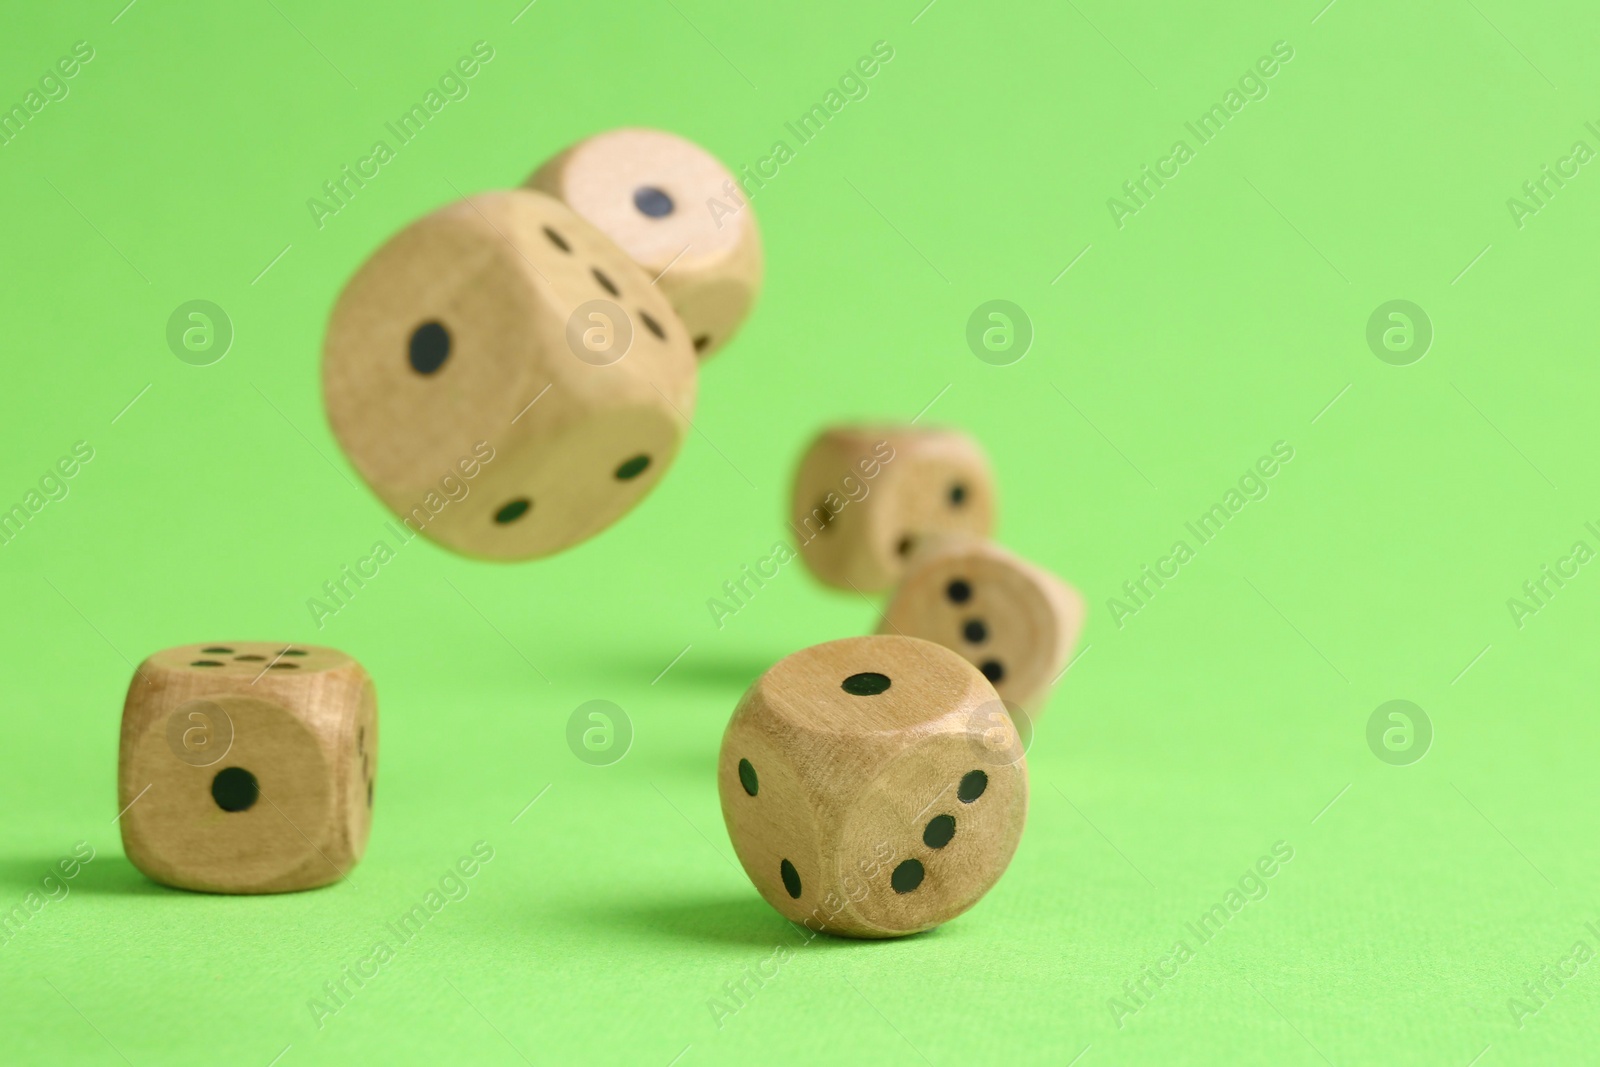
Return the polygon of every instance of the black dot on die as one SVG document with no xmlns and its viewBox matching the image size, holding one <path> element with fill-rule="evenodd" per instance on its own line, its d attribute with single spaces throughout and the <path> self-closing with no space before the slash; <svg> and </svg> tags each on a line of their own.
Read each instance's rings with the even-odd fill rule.
<svg viewBox="0 0 1600 1067">
<path fill-rule="evenodd" d="M 930 820 L 924 831 L 923 838 L 924 842 L 929 848 L 940 849 L 950 842 L 955 832 L 956 824 L 954 817 L 948 814 L 941 814 Z"/>
<path fill-rule="evenodd" d="M 517 498 L 503 505 L 494 515 L 494 521 L 499 524 L 508 524 L 521 518 L 531 508 L 531 502 L 526 498 Z"/>
<path fill-rule="evenodd" d="M 998 684 L 1005 676 L 1005 670 L 1002 664 L 997 660 L 989 659 L 979 665 L 979 669 L 992 684 Z"/>
<path fill-rule="evenodd" d="M 973 619 L 966 622 L 963 627 L 963 635 L 968 642 L 975 644 L 983 643 L 987 638 L 988 634 L 986 624 L 980 619 Z"/>
<path fill-rule="evenodd" d="M 801 896 L 802 888 L 800 877 L 795 867 L 788 859 L 783 859 L 780 866 L 780 875 L 785 888 L 791 898 L 797 899 Z"/>
<path fill-rule="evenodd" d="M 922 883 L 924 876 L 924 868 L 921 862 L 915 859 L 907 859 L 898 865 L 891 874 L 891 886 L 897 894 L 904 894 L 913 891 Z"/>
<path fill-rule="evenodd" d="M 752 764 L 746 759 L 740 759 L 738 766 L 738 776 L 741 784 L 747 794 L 753 797 L 757 795 L 759 788 L 759 782 L 757 774 Z"/>
<path fill-rule="evenodd" d="M 666 336 L 665 331 L 658 321 L 647 312 L 640 310 L 640 316 L 641 320 L 650 332 L 660 340 L 665 340 Z"/>
<path fill-rule="evenodd" d="M 202 653 L 213 655 L 221 654 L 224 655 L 233 653 L 233 649 L 229 647 L 217 646 L 202 649 Z"/>
<path fill-rule="evenodd" d="M 914 547 L 915 543 L 914 539 L 910 536 L 904 536 L 899 541 L 896 548 L 897 554 L 902 557 L 909 556 Z"/>
<path fill-rule="evenodd" d="M 970 584 L 965 580 L 957 578 L 951 581 L 946 588 L 946 594 L 949 600 L 958 604 L 967 602 L 972 596 L 972 589 Z"/>
<path fill-rule="evenodd" d="M 881 694 L 890 688 L 891 680 L 884 674 L 873 672 L 864 672 L 849 676 L 842 683 L 841 687 L 849 694 L 859 696 L 869 696 Z"/>
<path fill-rule="evenodd" d="M 987 787 L 988 779 L 986 772 L 982 770 L 972 770 L 963 776 L 958 786 L 958 798 L 961 802 L 970 804 L 982 796 Z"/>
<path fill-rule="evenodd" d="M 442 367 L 449 357 L 452 343 L 450 335 L 443 325 L 435 320 L 417 326 L 410 339 L 408 357 L 413 370 L 422 375 L 432 375 Z"/>
<path fill-rule="evenodd" d="M 592 273 L 597 282 L 610 294 L 614 296 L 620 295 L 619 289 L 609 277 L 597 268 L 592 268 Z"/>
<path fill-rule="evenodd" d="M 374 786 L 372 781 L 368 780 L 366 788 L 366 795 L 367 805 L 370 809 L 373 805 Z"/>
<path fill-rule="evenodd" d="M 242 812 L 253 806 L 259 797 L 259 785 L 254 775 L 247 770 L 237 767 L 228 767 L 216 774 L 211 785 L 211 794 L 218 807 L 227 812 Z"/>
<path fill-rule="evenodd" d="M 638 211 L 649 217 L 661 218 L 673 213 L 675 206 L 669 194 L 657 187 L 651 186 L 641 186 L 633 193 L 633 202 Z"/>
<path fill-rule="evenodd" d="M 220 661 L 210 660 L 198 660 L 192 662 L 190 666 L 197 667 L 219 667 L 224 665 Z"/>
<path fill-rule="evenodd" d="M 952 507 L 959 507 L 963 506 L 967 498 L 967 487 L 963 484 L 958 482 L 951 485 L 948 492 L 948 498 Z"/>
<path fill-rule="evenodd" d="M 710 335 L 706 334 L 702 334 L 693 339 L 693 344 L 694 350 L 698 353 L 703 352 L 710 346 L 712 339 Z"/>
<path fill-rule="evenodd" d="M 650 464 L 651 460 L 647 454 L 639 454 L 623 462 L 616 468 L 614 475 L 617 480 L 631 480 L 646 470 Z"/>
<path fill-rule="evenodd" d="M 570 253 L 571 249 L 569 244 L 558 232 L 547 226 L 542 228 L 544 233 L 551 243 L 564 252 Z"/>
</svg>

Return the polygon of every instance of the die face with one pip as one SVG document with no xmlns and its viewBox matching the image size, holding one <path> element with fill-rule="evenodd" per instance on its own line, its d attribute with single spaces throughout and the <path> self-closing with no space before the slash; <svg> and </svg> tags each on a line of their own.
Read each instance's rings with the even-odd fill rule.
<svg viewBox="0 0 1600 1067">
<path fill-rule="evenodd" d="M 995 721 L 1011 729 L 993 689 L 971 665 L 945 648 L 912 638 L 871 636 L 835 641 L 796 652 L 767 671 L 742 698 L 724 735 L 717 775 L 727 830 L 745 870 L 763 897 L 786 918 L 829 933 L 868 938 L 900 936 L 932 928 L 970 908 L 1000 878 L 1016 849 L 1027 811 L 1027 773 L 1015 731 L 997 746 Z"/>
<path fill-rule="evenodd" d="M 958 652 L 982 672 L 1003 699 L 1036 714 L 1069 659 L 1082 628 L 1086 609 L 1081 595 L 1052 574 L 989 542 L 957 538 L 932 542 L 920 547 L 884 611 L 879 632 L 928 639 Z"/>
<path fill-rule="evenodd" d="M 791 528 L 800 542 L 800 554 L 813 574 L 829 585 L 865 593 L 884 590 L 898 582 L 919 539 L 937 535 L 989 536 L 994 527 L 996 502 L 993 478 L 986 457 L 970 437 L 954 431 L 908 427 L 830 427 L 812 442 L 800 463 L 791 498 Z"/>
<path fill-rule="evenodd" d="M 694 350 L 703 360 L 727 343 L 748 315 L 761 287 L 763 254 L 754 212 L 731 173 L 703 148 L 675 135 L 653 129 L 627 128 L 599 134 L 570 147 L 538 169 L 526 184 L 560 199 L 621 247 L 664 291 L 688 329 Z"/>
<path fill-rule="evenodd" d="M 172 887 L 220 893 L 268 893 L 314 888 L 340 879 L 363 856 L 370 825 L 378 744 L 376 698 L 372 680 L 355 660 L 331 648 L 260 642 L 223 642 L 175 647 L 152 655 L 135 671 L 123 712 L 118 781 L 119 820 L 126 857 L 149 878 Z"/>
<path fill-rule="evenodd" d="M 410 527 L 461 553 L 492 559 L 524 559 L 550 555 L 594 535 L 616 521 L 655 486 L 675 457 L 693 411 L 697 369 L 687 332 L 660 291 L 630 258 L 561 203 L 535 191 L 517 190 L 478 195 L 436 211 L 391 237 L 350 279 L 333 310 L 325 342 L 323 377 L 327 415 L 341 446 L 368 484 Z"/>
</svg>

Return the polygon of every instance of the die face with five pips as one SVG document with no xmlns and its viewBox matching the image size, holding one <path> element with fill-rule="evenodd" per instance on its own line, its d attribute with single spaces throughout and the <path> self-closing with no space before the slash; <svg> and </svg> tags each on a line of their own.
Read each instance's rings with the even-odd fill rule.
<svg viewBox="0 0 1600 1067">
<path fill-rule="evenodd" d="M 996 509 L 994 482 L 986 456 L 970 437 L 954 431 L 909 427 L 838 426 L 824 431 L 811 443 L 801 461 L 792 492 L 790 522 L 806 564 L 815 576 L 829 585 L 865 593 L 886 590 L 898 582 L 919 542 L 927 537 L 956 535 L 987 537 L 993 530 Z"/>
<path fill-rule="evenodd" d="M 153 880 L 174 887 L 220 893 L 269 893 L 313 888 L 338 880 L 362 857 L 370 826 L 378 745 L 376 695 L 371 679 L 353 658 L 327 647 L 259 642 L 224 642 L 174 647 L 152 655 L 138 667 L 129 689 L 122 720 L 118 784 L 119 823 L 128 860 Z"/>
<path fill-rule="evenodd" d="M 954 537 L 927 543 L 915 553 L 905 575 L 885 608 L 879 632 L 928 639 L 958 652 L 981 671 L 1003 698 L 1037 716 L 1075 647 L 1084 622 L 1085 606 L 1081 595 L 1054 575 L 989 542 Z"/>
<path fill-rule="evenodd" d="M 529 189 L 481 194 L 447 206 L 413 223 L 389 240 L 350 279 L 333 309 L 324 346 L 324 399 L 332 430 L 357 471 L 407 525 L 455 551 L 490 559 L 529 559 L 561 551 L 607 528 L 645 496 L 671 466 L 694 408 L 697 369 L 688 331 L 652 279 L 611 241 L 557 200 Z"/>
<path fill-rule="evenodd" d="M 754 213 L 730 172 L 704 149 L 676 135 L 653 129 L 625 128 L 598 134 L 570 147 L 542 166 L 526 183 L 563 201 L 631 256 L 665 293 L 688 330 L 694 351 L 704 360 L 726 344 L 747 317 L 760 289 L 764 259 Z"/>
<path fill-rule="evenodd" d="M 973 906 L 1004 872 L 1020 839 L 1027 807 L 1027 774 L 1019 740 L 998 746 L 993 735 L 998 696 L 979 672 L 957 654 L 930 642 L 895 636 L 867 636 L 836 641 L 799 651 L 775 665 L 744 695 L 724 735 L 718 770 L 719 794 L 728 831 L 745 870 L 763 897 L 788 919 L 829 933 L 868 938 L 901 936 L 935 927 Z"/>
</svg>

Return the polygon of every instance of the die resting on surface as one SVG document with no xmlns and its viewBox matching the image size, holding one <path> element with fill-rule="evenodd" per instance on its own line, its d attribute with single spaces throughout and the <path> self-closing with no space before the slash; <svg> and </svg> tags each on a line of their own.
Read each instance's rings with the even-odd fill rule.
<svg viewBox="0 0 1600 1067">
<path fill-rule="evenodd" d="M 378 740 L 375 688 L 363 668 L 349 656 L 327 647 L 259 642 L 224 642 L 181 646 L 153 654 L 139 666 L 129 687 L 122 720 L 118 783 L 119 820 L 126 857 L 152 880 L 174 887 L 220 893 L 267 893 L 313 888 L 338 880 L 362 858 L 370 826 Z"/>
<path fill-rule="evenodd" d="M 744 868 L 761 895 L 786 918 L 817 930 L 863 938 L 895 937 L 935 927 L 970 908 L 1002 875 L 1018 844 L 1027 808 L 1027 773 L 1019 739 L 992 686 L 961 656 L 931 642 L 896 636 L 867 636 L 831 642 L 796 652 L 767 671 L 743 697 L 725 732 L 718 767 L 719 794 L 728 831 Z"/>
<path fill-rule="evenodd" d="M 548 556 L 596 534 L 620 518 L 658 483 L 678 451 L 694 409 L 697 367 L 687 331 L 650 277 L 612 242 L 555 199 L 531 190 L 484 193 L 447 206 L 413 223 L 385 243 L 350 279 L 332 311 L 323 353 L 324 400 L 332 429 L 354 467 L 409 528 L 459 552 L 495 560 Z"/>
<path fill-rule="evenodd" d="M 800 463 L 793 486 L 790 521 L 804 560 L 814 575 L 827 584 L 864 593 L 886 590 L 898 582 L 920 538 L 941 535 L 989 536 L 995 521 L 995 489 L 987 460 L 972 438 L 955 431 L 909 427 L 840 426 L 825 430 L 812 441 Z"/>
</svg>

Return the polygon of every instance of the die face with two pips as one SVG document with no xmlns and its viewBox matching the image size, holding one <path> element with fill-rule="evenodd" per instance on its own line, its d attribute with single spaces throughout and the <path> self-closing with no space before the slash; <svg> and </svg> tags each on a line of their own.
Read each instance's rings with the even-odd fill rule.
<svg viewBox="0 0 1600 1067">
<path fill-rule="evenodd" d="M 490 559 L 528 559 L 556 553 L 604 530 L 643 498 L 671 466 L 694 408 L 697 370 L 688 332 L 651 278 L 613 243 L 555 199 L 531 190 L 484 193 L 447 206 L 412 224 L 389 240 L 350 279 L 333 310 L 324 344 L 324 399 L 332 429 L 352 463 L 378 495 L 407 525 L 457 552 Z"/>
<path fill-rule="evenodd" d="M 129 689 L 122 719 L 118 785 L 119 823 L 128 860 L 153 880 L 174 887 L 220 893 L 268 893 L 314 888 L 338 880 L 362 857 L 370 826 L 378 745 L 376 695 L 371 679 L 355 660 L 331 648 L 258 642 L 224 642 L 174 647 L 152 655 L 138 667 Z"/>
<path fill-rule="evenodd" d="M 919 541 L 931 536 L 961 535 L 986 538 L 993 530 L 996 503 L 993 478 L 986 457 L 972 439 L 954 431 L 900 427 L 851 427 L 828 428 L 810 444 L 799 466 L 792 493 L 790 522 L 809 570 L 826 584 L 865 593 L 885 590 L 899 581 Z"/>
<path fill-rule="evenodd" d="M 623 128 L 594 136 L 572 146 L 539 168 L 526 184 L 558 198 L 612 240 L 658 282 L 689 331 L 694 351 L 704 360 L 727 343 L 747 317 L 759 292 L 763 270 L 762 247 L 753 211 L 730 172 L 704 149 L 676 135 L 653 129 Z"/>
<path fill-rule="evenodd" d="M 954 537 L 927 543 L 915 553 L 903 578 L 884 610 L 879 632 L 926 639 L 956 651 L 978 668 L 1004 699 L 1037 715 L 1067 662 L 1081 632 L 1086 610 L 1081 595 L 1054 575 L 989 542 Z"/>
<path fill-rule="evenodd" d="M 901 936 L 935 927 L 971 907 L 1000 878 L 1017 846 L 1027 811 L 1027 775 L 1019 740 L 996 746 L 993 734 L 998 696 L 980 673 L 955 653 L 923 640 L 891 636 L 869 636 L 835 641 L 796 652 L 773 667 L 744 695 L 724 735 L 717 775 L 722 809 L 737 855 L 760 894 L 786 918 L 829 933 L 868 938 Z"/>
</svg>

